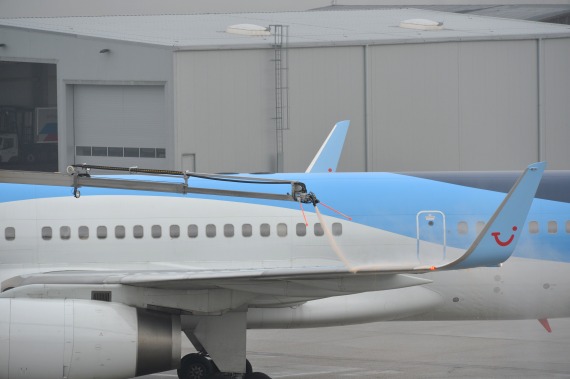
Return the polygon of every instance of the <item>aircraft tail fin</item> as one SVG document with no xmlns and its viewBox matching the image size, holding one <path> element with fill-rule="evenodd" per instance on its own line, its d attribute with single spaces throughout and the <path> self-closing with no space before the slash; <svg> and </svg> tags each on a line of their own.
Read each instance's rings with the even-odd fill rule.
<svg viewBox="0 0 570 379">
<path fill-rule="evenodd" d="M 335 172 L 341 155 L 350 122 L 349 120 L 339 122 L 335 125 L 325 141 L 315 156 L 313 160 L 307 169 L 305 173 L 318 173 Z"/>
<path fill-rule="evenodd" d="M 546 166 L 545 162 L 530 164 L 519 178 L 478 236 L 463 256 L 447 265 L 437 267 L 437 269 L 460 269 L 476 267 L 500 265 L 510 257 L 514 250 L 521 233 L 537 189 Z"/>
</svg>

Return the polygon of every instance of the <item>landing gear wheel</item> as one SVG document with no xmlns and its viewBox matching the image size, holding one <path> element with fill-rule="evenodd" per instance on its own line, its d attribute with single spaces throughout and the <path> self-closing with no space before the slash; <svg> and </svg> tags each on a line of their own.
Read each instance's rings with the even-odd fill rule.
<svg viewBox="0 0 570 379">
<path fill-rule="evenodd" d="M 205 379 L 209 377 L 214 371 L 213 366 L 210 360 L 205 357 L 201 355 L 196 353 L 192 353 L 187 355 L 183 357 L 181 361 L 181 365 L 177 372 L 179 379 Z"/>
<path fill-rule="evenodd" d="M 206 379 L 228 379 L 231 378 L 224 373 L 219 372 L 215 372 L 207 377 Z"/>
<path fill-rule="evenodd" d="M 254 373 L 249 373 L 244 376 L 244 379 L 271 379 L 269 376 L 263 373 L 259 372 L 252 372 Z"/>
<path fill-rule="evenodd" d="M 253 371 L 252 366 L 249 360 L 246 359 L 246 374 L 251 374 Z"/>
</svg>

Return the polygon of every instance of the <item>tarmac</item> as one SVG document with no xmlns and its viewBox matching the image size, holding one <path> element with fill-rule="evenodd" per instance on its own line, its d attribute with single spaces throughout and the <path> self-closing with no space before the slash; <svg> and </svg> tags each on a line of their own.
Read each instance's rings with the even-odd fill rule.
<svg viewBox="0 0 570 379">
<path fill-rule="evenodd" d="M 536 320 L 505 321 L 386 322 L 340 327 L 286 330 L 248 330 L 248 357 L 255 371 L 264 372 L 272 378 L 318 379 L 351 378 L 570 378 L 570 319 L 550 319 L 552 333 L 548 333 Z M 165 373 L 150 375 L 147 379 L 171 379 L 176 377 L 176 370 Z M 183 354 L 195 351 L 185 338 L 183 345 Z"/>
</svg>

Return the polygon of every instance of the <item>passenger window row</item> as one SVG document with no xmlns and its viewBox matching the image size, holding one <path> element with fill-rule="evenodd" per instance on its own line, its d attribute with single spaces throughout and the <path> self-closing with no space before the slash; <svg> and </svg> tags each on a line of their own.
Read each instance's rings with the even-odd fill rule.
<svg viewBox="0 0 570 379">
<path fill-rule="evenodd" d="M 221 231 L 224 237 L 231 238 L 240 232 L 242 237 L 248 238 L 254 236 L 254 228 L 252 224 L 241 224 L 241 232 L 232 224 L 224 224 Z M 203 227 L 203 235 L 208 238 L 215 238 L 218 234 L 216 224 L 208 224 Z M 127 230 L 125 226 L 121 225 L 117 225 L 110 231 L 116 239 L 124 239 L 127 235 Z M 200 227 L 194 223 L 187 226 L 187 237 L 193 239 L 200 237 Z M 270 237 L 273 229 L 269 223 L 261 223 L 258 228 L 260 237 Z M 72 238 L 72 229 L 68 226 L 61 226 L 59 229 L 59 238 L 62 240 L 68 240 Z M 79 226 L 77 230 L 77 238 L 81 240 L 86 240 L 90 238 L 90 230 L 88 226 Z M 41 228 L 41 238 L 44 240 L 51 240 L 54 236 L 54 229 L 48 225 Z M 275 234 L 279 237 L 286 237 L 288 234 L 288 225 L 284 223 L 278 223 L 275 227 Z M 144 226 L 135 224 L 132 228 L 132 236 L 136 239 L 141 239 L 145 237 Z M 107 226 L 97 226 L 94 231 L 97 239 L 106 239 L 109 233 Z M 162 238 L 163 234 L 161 225 L 152 225 L 150 229 L 150 236 L 154 239 Z M 168 235 L 173 239 L 181 237 L 181 229 L 179 225 L 170 225 L 168 229 Z M 295 229 L 296 236 L 302 237 L 307 235 L 307 226 L 303 223 L 297 223 Z M 14 227 L 5 227 L 5 239 L 12 242 L 16 237 L 16 231 Z M 342 223 L 332 223 L 331 227 L 331 231 L 334 236 L 338 236 L 342 235 Z M 324 236 L 324 227 L 319 223 L 315 223 L 312 229 L 315 236 Z"/>
<path fill-rule="evenodd" d="M 558 234 L 558 222 L 553 220 L 547 222 L 546 227 L 548 234 Z M 463 221 L 459 221 L 457 225 L 457 233 L 461 235 L 467 234 L 469 230 L 469 226 L 467 222 Z M 531 234 L 537 234 L 540 232 L 539 221 L 530 221 L 528 224 L 528 232 Z M 479 234 L 483 228 L 486 223 L 482 221 L 478 221 L 475 226 L 476 228 L 476 234 Z M 570 220 L 565 222 L 565 232 L 570 235 Z"/>
</svg>

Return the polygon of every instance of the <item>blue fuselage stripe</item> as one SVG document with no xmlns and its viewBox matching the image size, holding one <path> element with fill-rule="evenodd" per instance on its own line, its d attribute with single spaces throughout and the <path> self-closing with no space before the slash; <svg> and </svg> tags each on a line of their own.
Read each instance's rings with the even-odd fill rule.
<svg viewBox="0 0 570 379">
<path fill-rule="evenodd" d="M 448 246 L 464 249 L 468 248 L 476 237 L 476 222 L 487 221 L 505 197 L 504 193 L 400 174 L 382 173 L 346 173 L 326 174 L 279 174 L 263 176 L 281 179 L 300 180 L 325 203 L 352 217 L 353 222 L 414 238 L 417 238 L 417 213 L 424 211 L 440 211 L 445 215 L 446 227 L 446 242 Z M 570 203 L 541 199 L 535 199 L 515 253 L 515 256 L 558 261 L 570 262 L 570 236 L 565 225 L 570 216 Z M 203 198 L 297 209 L 299 205 L 293 202 L 195 195 L 186 195 L 140 191 L 131 191 L 97 188 L 81 188 L 81 196 L 127 195 L 146 196 L 158 196 Z M 24 200 L 72 196 L 72 188 L 13 184 L 0 184 L 1 202 L 11 202 Z M 285 193 L 290 191 L 287 185 L 275 186 L 213 182 L 200 179 L 190 179 L 190 186 L 261 192 Z M 528 234 L 528 221 L 537 221 L 540 226 L 540 233 Z M 557 221 L 558 233 L 547 233 L 546 226 L 549 221 Z M 155 179 L 148 177 L 122 176 L 120 178 L 165 181 L 177 181 L 180 179 Z M 460 233 L 457 226 L 461 222 L 467 222 L 467 233 Z M 321 206 L 321 212 L 332 217 L 341 216 Z M 305 211 L 313 211 L 311 206 L 305 206 Z M 444 243 L 442 239 L 431 242 Z"/>
</svg>

